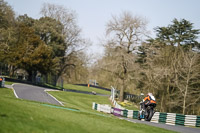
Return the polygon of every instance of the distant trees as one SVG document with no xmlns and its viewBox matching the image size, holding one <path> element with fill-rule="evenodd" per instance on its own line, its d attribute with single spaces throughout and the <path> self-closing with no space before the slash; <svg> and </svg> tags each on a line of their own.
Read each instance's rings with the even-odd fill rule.
<svg viewBox="0 0 200 133">
<path fill-rule="evenodd" d="M 15 18 L 14 20 L 15 15 L 14 11 L 12 9 L 8 4 L 8 3 L 3 0 L 0 0 L 0 47 L 1 45 L 0 54 L 1 54 L 0 58 L 1 60 L 5 60 L 4 53 L 5 52 L 4 48 L 7 49 L 9 44 L 13 41 L 12 37 L 14 28 Z"/>
<path fill-rule="evenodd" d="M 137 47 L 142 41 L 142 36 L 143 38 L 146 32 L 146 22 L 143 18 L 136 16 L 132 16 L 132 14 L 128 12 L 124 12 L 119 16 L 113 16 L 111 20 L 107 23 L 107 27 L 106 32 L 108 36 L 109 39 L 105 45 L 106 45 L 106 55 L 104 58 L 101 69 L 110 73 L 116 77 L 116 80 L 121 84 L 120 89 L 120 101 L 124 101 L 124 92 L 128 85 L 133 75 L 131 75 L 134 70 L 135 72 L 135 67 L 134 63 L 135 57 L 133 52 L 137 49 Z"/>
<path fill-rule="evenodd" d="M 144 42 L 143 37 L 148 33 L 145 29 L 146 24 L 145 21 L 136 21 L 129 13 L 129 15 L 125 13 L 118 17 L 114 16 L 107 25 L 107 36 L 109 39 L 104 43 L 105 49 L 105 55 L 96 64 L 93 69 L 99 83 L 109 87 L 112 85 L 117 87 L 120 91 L 120 101 L 123 101 L 123 92 L 128 92 L 136 94 L 152 92 L 156 97 L 158 105 L 158 109 L 162 112 L 173 112 L 185 114 L 200 114 L 199 106 L 200 98 L 199 96 L 200 92 L 199 88 L 200 86 L 200 55 L 198 50 L 199 44 L 197 40 L 199 30 L 193 28 L 193 24 L 186 20 L 182 19 L 180 21 L 176 19 L 173 20 L 171 25 L 164 27 L 159 27 L 155 28 L 157 35 L 155 39 L 149 39 Z"/>
<path fill-rule="evenodd" d="M 3 29 L 7 29 L 12 26 L 13 26 L 15 20 L 14 15 L 15 17 L 15 14 L 11 6 L 7 5 L 9 4 L 3 0 L 0 0 L 0 28 Z"/>
<path fill-rule="evenodd" d="M 177 100 L 179 104 L 176 106 L 182 106 L 182 113 L 185 114 L 188 110 L 188 108 L 195 108 L 192 106 L 194 106 L 200 102 L 200 88 L 199 90 L 200 84 L 200 62 L 199 64 L 200 55 L 199 53 L 191 52 L 192 51 L 187 52 L 182 50 L 178 53 L 180 54 L 176 56 L 174 63 L 175 63 L 173 67 L 174 67 L 175 71 L 175 86 L 178 89 Z"/>
<path fill-rule="evenodd" d="M 190 113 L 196 114 L 200 113 L 197 109 L 200 106 L 197 104 L 200 100 L 199 94 L 200 92 L 199 88 L 200 82 L 199 78 L 200 74 L 199 67 L 200 69 L 199 58 L 200 54 L 193 51 L 187 51 L 182 47 L 176 47 L 169 45 L 162 45 L 158 43 L 154 42 L 154 45 L 142 45 L 147 49 L 146 53 L 145 62 L 142 67 L 138 70 L 141 74 L 141 78 L 140 83 L 143 84 L 137 87 L 143 87 L 142 91 L 150 91 L 154 93 L 157 98 L 158 106 L 162 112 L 176 112 L 186 114 L 192 114 Z"/>
<path fill-rule="evenodd" d="M 140 68 L 139 72 L 141 73 L 140 86 L 144 90 L 152 91 L 156 95 L 159 105 L 160 111 L 171 112 L 176 112 L 186 114 L 199 114 L 198 109 L 199 96 L 200 90 L 198 89 L 200 84 L 199 75 L 200 77 L 199 64 L 199 52 L 195 50 L 194 52 L 192 48 L 198 48 L 198 42 L 194 39 L 196 39 L 199 31 L 192 28 L 192 24 L 188 21 L 184 20 L 180 20 L 180 22 L 175 19 L 172 23 L 179 24 L 184 23 L 180 26 L 173 26 L 173 28 L 165 27 L 157 28 L 157 35 L 156 39 L 151 39 L 148 43 L 144 43 L 140 48 L 139 61 L 141 70 Z M 189 29 L 187 23 L 191 24 Z"/>
<path fill-rule="evenodd" d="M 193 24 L 190 22 L 184 19 L 182 19 L 179 21 L 176 19 L 175 19 L 171 22 L 174 24 L 169 25 L 166 27 L 159 27 L 155 28 L 155 29 L 157 33 L 157 37 L 156 39 L 161 41 L 161 42 L 166 44 L 167 45 L 179 46 L 183 46 L 188 49 L 191 48 L 197 47 L 199 48 L 200 46 L 198 42 L 197 41 L 198 36 L 197 35 L 199 34 L 199 30 L 195 29 L 193 29 Z"/>
<path fill-rule="evenodd" d="M 14 12 L 10 6 L 4 0 L 0 0 L 0 32 L 0 45 L 1 47 L 0 52 L 1 56 L 0 57 L 1 64 L 7 65 L 10 71 L 10 76 L 14 75 L 17 69 L 21 69 L 25 70 L 28 74 L 28 80 L 35 82 L 35 77 L 39 71 L 42 75 L 47 75 L 49 74 L 54 75 L 55 79 L 53 80 L 57 81 L 60 76 L 71 66 L 70 69 L 75 67 L 80 62 L 82 61 L 77 59 L 81 56 L 77 56 L 79 51 L 83 50 L 86 45 L 86 41 L 80 37 L 80 30 L 76 23 L 76 19 L 75 15 L 68 10 L 61 6 L 55 5 L 47 4 L 42 8 L 42 12 L 44 16 L 37 20 L 29 17 L 25 14 L 26 15 L 21 15 L 15 18 Z M 82 69 L 86 71 L 88 70 Z"/>
<path fill-rule="evenodd" d="M 29 18 L 25 15 L 26 16 L 21 16 L 17 19 L 15 23 L 16 27 L 14 29 L 13 27 L 12 35 L 12 39 L 13 41 L 6 46 L 8 47 L 4 49 L 5 64 L 6 63 L 8 63 L 13 71 L 20 68 L 26 70 L 29 75 L 28 80 L 31 81 L 33 75 L 36 76 L 38 70 L 41 73 L 46 74 L 50 70 L 53 63 L 52 56 L 52 51 L 50 47 L 47 47 L 45 43 L 41 40 L 40 41 L 40 36 L 36 35 L 35 32 L 34 28 L 32 27 L 34 23 L 33 19 Z M 13 75 L 13 74 L 14 73 L 10 74 Z"/>
<path fill-rule="evenodd" d="M 58 78 L 59 77 L 60 77 L 67 68 L 75 67 L 76 65 L 76 63 L 72 61 L 75 56 L 74 55 L 78 54 L 78 52 L 84 49 L 89 43 L 89 42 L 84 39 L 80 37 L 81 30 L 78 26 L 76 22 L 76 17 L 74 12 L 67 9 L 62 6 L 46 3 L 42 6 L 41 13 L 44 17 L 48 17 L 54 19 L 62 24 L 62 31 L 60 31 L 62 34 L 61 38 L 63 39 L 62 49 L 58 50 L 57 48 L 58 51 L 65 53 L 59 56 L 57 68 L 58 68 L 56 73 Z M 57 43 L 60 41 L 56 41 Z"/>
<path fill-rule="evenodd" d="M 158 109 L 163 112 L 173 112 L 187 114 L 200 114 L 200 95 L 200 55 L 199 51 L 200 47 L 198 40 L 199 30 L 195 29 L 192 23 L 184 19 L 179 20 L 174 19 L 171 24 L 165 27 L 155 27 L 156 37 L 151 39 L 145 40 L 148 33 L 146 29 L 147 21 L 141 17 L 135 16 L 128 12 L 124 12 L 118 16 L 113 16 L 106 26 L 106 41 L 102 43 L 105 47 L 105 55 L 100 59 L 90 68 L 87 67 L 88 58 L 84 53 L 84 48 L 88 46 L 89 42 L 81 37 L 81 30 L 78 26 L 76 20 L 76 16 L 73 11 L 66 9 L 62 6 L 51 4 L 44 4 L 41 10 L 42 18 L 36 19 L 31 18 L 26 15 L 21 15 L 17 17 L 11 7 L 4 0 L 0 0 L 0 66 L 5 65 L 10 72 L 10 76 L 14 75 L 17 69 L 22 69 L 28 72 L 28 81 L 34 81 L 35 77 L 38 72 L 45 76 L 52 75 L 56 78 L 52 79 L 56 81 L 60 78 L 68 82 L 73 83 L 87 82 L 89 77 L 95 78 L 100 84 L 106 87 L 114 86 L 120 90 L 120 101 L 124 101 L 124 92 L 130 92 L 136 94 L 151 92 L 155 95 L 158 105 Z"/>
</svg>

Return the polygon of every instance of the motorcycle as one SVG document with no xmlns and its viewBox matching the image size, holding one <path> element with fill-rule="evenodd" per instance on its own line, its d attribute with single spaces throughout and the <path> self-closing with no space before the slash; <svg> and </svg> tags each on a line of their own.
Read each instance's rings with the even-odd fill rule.
<svg viewBox="0 0 200 133">
<path fill-rule="evenodd" d="M 146 104 L 145 103 L 146 109 L 145 110 L 141 107 L 143 106 L 143 102 L 140 102 L 140 110 L 138 114 L 138 120 L 145 119 L 145 121 L 150 121 L 153 116 L 154 112 L 155 113 L 154 109 L 156 106 L 156 104 L 154 103 L 150 103 L 150 102 Z"/>
</svg>

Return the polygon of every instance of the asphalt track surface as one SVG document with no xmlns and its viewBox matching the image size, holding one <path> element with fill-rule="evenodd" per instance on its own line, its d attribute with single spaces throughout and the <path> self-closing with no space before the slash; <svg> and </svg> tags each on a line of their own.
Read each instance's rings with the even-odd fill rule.
<svg viewBox="0 0 200 133">
<path fill-rule="evenodd" d="M 187 127 L 175 125 L 176 126 L 159 123 L 156 123 L 144 121 L 136 120 L 137 119 L 133 119 L 121 117 L 119 118 L 122 119 L 129 121 L 129 122 L 138 123 L 144 124 L 152 126 L 161 128 L 177 132 L 184 133 L 200 133 L 200 128 L 195 128 L 197 127 L 191 128 L 193 127 Z"/>
<path fill-rule="evenodd" d="M 13 88 L 15 92 L 16 97 L 21 98 L 19 99 L 24 99 L 33 101 L 37 101 L 39 102 L 52 104 L 56 105 L 60 105 L 62 104 L 58 101 L 56 99 L 46 92 L 44 91 L 48 88 L 39 87 L 31 85 L 21 84 L 15 84 L 14 83 Z"/>
<path fill-rule="evenodd" d="M 48 88 L 39 87 L 30 85 L 22 84 L 15 84 L 14 83 L 13 88 L 16 94 L 16 97 L 23 99 L 34 101 L 36 101 L 44 103 L 48 103 L 57 105 L 61 105 L 61 103 L 44 91 Z M 178 132 L 183 133 L 200 133 L 200 128 L 195 128 L 180 126 L 176 126 L 166 125 L 168 124 L 155 123 L 133 119 L 121 117 L 119 118 L 122 119 L 129 121 L 129 122 L 138 123 L 144 124 L 156 127 L 163 128 L 169 130 Z"/>
</svg>

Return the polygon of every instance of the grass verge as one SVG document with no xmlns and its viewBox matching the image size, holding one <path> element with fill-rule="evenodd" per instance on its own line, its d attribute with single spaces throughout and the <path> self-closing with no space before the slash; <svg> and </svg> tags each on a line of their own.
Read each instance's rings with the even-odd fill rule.
<svg viewBox="0 0 200 133">
<path fill-rule="evenodd" d="M 107 101 L 97 97 L 91 97 L 87 95 L 75 94 L 70 93 L 66 92 L 50 92 L 59 99 L 59 97 L 67 103 L 66 106 L 68 106 L 80 109 L 80 112 L 67 110 L 60 108 L 54 108 L 47 106 L 45 106 L 41 103 L 28 101 L 15 98 L 13 93 L 11 89 L 4 88 L 0 88 L 0 132 L 3 133 L 48 133 L 56 133 L 60 132 L 71 133 L 115 133 L 117 132 L 122 133 L 127 133 L 131 132 L 144 133 L 148 132 L 149 133 L 168 133 L 172 132 L 162 129 L 145 125 L 133 123 L 124 120 L 120 120 L 115 117 L 106 117 L 101 115 L 97 115 L 94 113 L 89 113 L 92 112 L 92 105 L 91 101 L 97 102 L 99 103 Z M 84 112 L 84 110 L 90 112 Z"/>
<path fill-rule="evenodd" d="M 95 91 L 97 93 L 103 94 L 110 95 L 111 92 L 109 91 L 107 91 L 99 89 L 93 87 L 89 87 L 76 85 L 68 84 L 64 84 L 64 88 L 67 89 L 78 90 L 82 91 L 86 91 L 90 92 Z"/>
</svg>

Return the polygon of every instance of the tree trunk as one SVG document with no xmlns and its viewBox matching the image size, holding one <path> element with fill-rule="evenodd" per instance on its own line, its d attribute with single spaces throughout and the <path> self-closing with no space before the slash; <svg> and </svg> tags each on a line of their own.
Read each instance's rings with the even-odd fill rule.
<svg viewBox="0 0 200 133">
<path fill-rule="evenodd" d="M 165 92 L 163 91 L 161 99 L 161 105 L 160 109 L 161 107 L 160 112 L 166 112 L 166 106 L 165 101 L 166 103 L 165 98 Z"/>
<path fill-rule="evenodd" d="M 27 80 L 31 82 L 32 82 L 32 71 L 28 71 L 28 79 Z"/>
<path fill-rule="evenodd" d="M 32 82 L 33 83 L 37 82 L 36 81 L 36 79 L 37 71 L 30 71 L 32 70 L 28 71 L 28 81 Z"/>
<path fill-rule="evenodd" d="M 125 83 L 124 78 L 123 80 L 123 85 L 120 90 L 120 95 L 119 99 L 120 97 L 119 101 L 122 102 L 124 101 L 124 95 Z"/>
<path fill-rule="evenodd" d="M 185 91 L 183 105 L 183 116 L 185 114 L 186 106 L 186 99 L 188 90 L 188 86 L 189 80 L 187 80 L 186 90 Z"/>
</svg>

